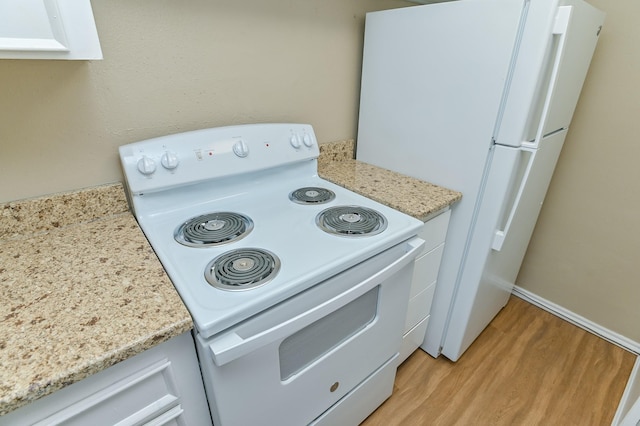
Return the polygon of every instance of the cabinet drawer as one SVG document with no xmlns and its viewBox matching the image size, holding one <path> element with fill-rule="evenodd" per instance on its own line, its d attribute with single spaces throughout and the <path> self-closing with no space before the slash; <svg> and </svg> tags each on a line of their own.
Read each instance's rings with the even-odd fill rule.
<svg viewBox="0 0 640 426">
<path fill-rule="evenodd" d="M 168 425 L 189 426 L 211 426 L 211 420 L 191 333 L 186 332 L 69 386 L 0 417 L 0 426 L 69 425 L 109 426 L 144 425 L 151 426 Z"/>
<path fill-rule="evenodd" d="M 438 272 L 444 248 L 444 244 L 442 242 L 439 246 L 427 253 L 422 255 L 415 260 L 415 262 L 410 298 L 415 296 L 425 290 L 426 288 L 437 280 Z"/>
<path fill-rule="evenodd" d="M 428 316 L 410 330 L 404 334 L 400 351 L 399 364 L 406 360 L 419 346 L 423 344 L 424 338 L 429 321 L 430 316 Z"/>
<path fill-rule="evenodd" d="M 445 241 L 447 231 L 451 212 L 450 209 L 425 223 L 418 233 L 419 237 L 425 240 L 424 253 L 429 252 Z"/>
<path fill-rule="evenodd" d="M 407 314 L 404 331 L 406 332 L 412 328 L 429 315 L 435 289 L 435 282 L 433 282 L 427 289 L 410 299 Z"/>
<path fill-rule="evenodd" d="M 35 424 L 35 426 L 64 425 L 66 426 L 96 424 L 96 419 L 100 419 L 100 424 L 136 425 L 155 417 L 178 404 L 177 392 L 174 388 L 172 375 L 171 362 L 165 359 L 147 367 L 135 374 L 118 381 L 94 394 L 87 397 Z"/>
<path fill-rule="evenodd" d="M 183 415 L 184 411 L 180 405 L 175 407 L 164 413 L 152 420 L 144 424 L 144 426 L 182 426 L 187 425 Z"/>
<path fill-rule="evenodd" d="M 397 365 L 399 364 L 398 355 L 396 355 L 384 364 L 348 394 L 308 425 L 311 426 L 320 426 L 353 425 L 359 424 L 392 394 Z"/>
</svg>

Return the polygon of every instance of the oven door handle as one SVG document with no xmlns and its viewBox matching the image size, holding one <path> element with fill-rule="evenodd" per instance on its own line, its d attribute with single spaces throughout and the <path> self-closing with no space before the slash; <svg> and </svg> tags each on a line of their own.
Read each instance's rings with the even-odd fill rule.
<svg viewBox="0 0 640 426">
<path fill-rule="evenodd" d="M 250 334 L 246 332 L 246 328 L 241 325 L 235 327 L 210 340 L 208 344 L 215 364 L 221 366 L 246 355 L 268 344 L 282 340 L 354 300 L 390 277 L 412 262 L 424 245 L 424 241 L 416 237 L 408 241 L 406 253 L 389 265 L 346 291 L 328 299 L 311 309 L 279 323 L 275 326 L 264 328 L 252 326 Z M 265 317 L 258 317 L 253 325 L 261 323 L 260 319 Z M 269 315 L 268 311 L 262 315 Z"/>
</svg>

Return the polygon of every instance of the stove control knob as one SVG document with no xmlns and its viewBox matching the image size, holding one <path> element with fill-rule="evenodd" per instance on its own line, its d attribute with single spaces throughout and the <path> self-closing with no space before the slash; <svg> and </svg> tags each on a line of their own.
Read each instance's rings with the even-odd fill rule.
<svg viewBox="0 0 640 426">
<path fill-rule="evenodd" d="M 314 146 L 313 145 L 313 141 L 310 135 L 308 134 L 304 134 L 303 138 L 303 142 L 305 146 L 310 147 Z"/>
<path fill-rule="evenodd" d="M 300 148 L 301 145 L 300 138 L 297 134 L 293 134 L 290 139 L 290 143 L 292 147 L 296 149 Z"/>
<path fill-rule="evenodd" d="M 239 157 L 243 158 L 248 156 L 249 152 L 249 148 L 247 144 L 242 140 L 238 140 L 233 146 L 233 152 Z"/>
<path fill-rule="evenodd" d="M 144 155 L 140 158 L 137 163 L 137 168 L 139 172 L 146 176 L 150 176 L 154 173 L 156 169 L 156 165 L 155 161 L 151 158 Z"/>
<path fill-rule="evenodd" d="M 172 170 L 176 168 L 179 164 L 179 159 L 176 153 L 175 152 L 167 151 L 162 155 L 161 159 L 161 163 L 164 168 L 168 170 Z"/>
</svg>

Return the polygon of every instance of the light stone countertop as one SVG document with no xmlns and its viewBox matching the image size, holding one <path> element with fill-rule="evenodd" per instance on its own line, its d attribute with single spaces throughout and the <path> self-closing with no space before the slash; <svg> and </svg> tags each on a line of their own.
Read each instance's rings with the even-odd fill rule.
<svg viewBox="0 0 640 426">
<path fill-rule="evenodd" d="M 0 416 L 192 329 L 193 325 L 189 314 L 128 208 L 122 184 L 114 184 L 29 200 L 0 204 Z M 350 140 L 320 145 L 319 174 L 323 178 L 422 220 L 426 220 L 461 199 L 460 193 L 354 160 L 354 142 Z"/>
<path fill-rule="evenodd" d="M 421 220 L 425 221 L 442 211 L 461 199 L 461 193 L 359 161 L 353 159 L 354 145 L 352 140 L 320 144 L 321 155 L 318 165 L 319 176 L 327 180 Z"/>
<path fill-rule="evenodd" d="M 116 184 L 81 191 L 0 205 L 0 416 L 30 402 L 80 380 L 191 329 L 193 321 L 128 208 L 122 186 Z"/>
</svg>

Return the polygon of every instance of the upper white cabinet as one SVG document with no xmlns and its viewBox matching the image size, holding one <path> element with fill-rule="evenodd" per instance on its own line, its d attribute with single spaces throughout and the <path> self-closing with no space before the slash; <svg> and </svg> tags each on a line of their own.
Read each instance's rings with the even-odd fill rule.
<svg viewBox="0 0 640 426">
<path fill-rule="evenodd" d="M 54 59 L 77 60 L 93 60 L 102 59 L 102 53 L 92 11 L 90 0 L 0 0 L 0 59 Z"/>
</svg>

